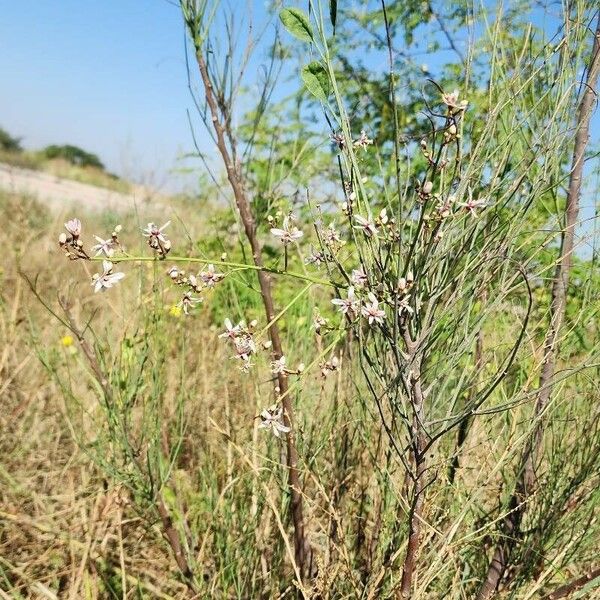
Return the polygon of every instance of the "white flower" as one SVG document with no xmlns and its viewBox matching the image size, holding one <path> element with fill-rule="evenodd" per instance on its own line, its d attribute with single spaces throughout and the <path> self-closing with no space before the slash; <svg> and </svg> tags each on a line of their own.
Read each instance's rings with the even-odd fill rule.
<svg viewBox="0 0 600 600">
<path fill-rule="evenodd" d="M 196 297 L 192 296 L 192 292 L 188 291 L 189 292 L 185 292 L 181 300 L 177 305 L 184 310 L 182 311 L 187 315 L 189 315 L 189 311 L 197 304 L 203 303 L 203 298 Z"/>
<path fill-rule="evenodd" d="M 121 272 L 113 273 L 113 264 L 109 261 L 103 260 L 103 272 L 100 274 L 95 274 L 92 279 L 91 285 L 94 285 L 94 292 L 104 291 L 112 287 L 119 281 L 125 277 L 125 274 Z"/>
<path fill-rule="evenodd" d="M 112 238 L 107 240 L 105 240 L 95 235 L 93 236 L 97 240 L 98 244 L 92 246 L 91 250 L 95 252 L 95 256 L 103 254 L 107 257 L 112 257 L 114 254 L 114 243 Z"/>
<path fill-rule="evenodd" d="M 180 274 L 180 272 L 177 266 L 172 266 L 168 269 L 167 273 L 170 278 L 174 280 L 178 279 Z"/>
<path fill-rule="evenodd" d="M 169 225 L 171 221 L 167 221 L 166 223 L 159 228 L 159 227 L 152 222 L 148 223 L 147 227 L 142 230 L 144 236 L 149 238 L 148 242 L 153 248 L 156 244 L 156 240 L 164 244 L 168 241 L 163 232 Z"/>
<path fill-rule="evenodd" d="M 364 130 L 362 130 L 359 138 L 352 143 L 355 148 L 361 148 L 366 151 L 369 145 L 373 145 L 373 140 L 369 138 Z"/>
<path fill-rule="evenodd" d="M 363 269 L 359 268 L 360 269 L 353 269 L 350 279 L 354 286 L 359 289 L 367 285 L 368 281 L 367 277 Z"/>
<path fill-rule="evenodd" d="M 82 225 L 80 219 L 74 218 L 65 223 L 64 225 L 68 232 L 75 238 L 79 237 L 81 233 Z"/>
<path fill-rule="evenodd" d="M 348 288 L 347 295 L 347 299 L 337 298 L 331 300 L 331 303 L 339 307 L 340 312 L 346 315 L 353 316 L 357 313 L 359 305 L 359 300 L 355 297 L 354 288 L 352 286 Z"/>
<path fill-rule="evenodd" d="M 353 227 L 356 229 L 361 229 L 368 238 L 373 237 L 377 235 L 377 230 L 375 224 L 369 219 L 365 218 L 360 215 L 355 215 L 355 219 L 358 224 Z"/>
<path fill-rule="evenodd" d="M 465 111 L 469 101 L 463 100 L 459 103 L 458 99 L 459 97 L 459 92 L 456 88 L 453 92 L 449 93 L 442 93 L 442 102 L 455 111 Z"/>
<path fill-rule="evenodd" d="M 336 371 L 339 367 L 339 360 L 337 356 L 333 356 L 330 361 L 325 362 L 320 365 L 321 369 L 321 375 L 325 378 L 331 373 Z"/>
<path fill-rule="evenodd" d="M 477 210 L 484 208 L 487 204 L 487 200 L 484 198 L 480 198 L 474 201 L 471 196 L 469 199 L 466 203 L 458 203 L 458 205 L 465 209 L 470 215 L 474 218 L 478 216 Z"/>
<path fill-rule="evenodd" d="M 291 428 L 285 425 L 283 418 L 283 408 L 274 405 L 269 408 L 264 410 L 260 413 L 261 423 L 259 424 L 259 428 L 267 429 L 271 431 L 276 437 L 280 438 L 282 434 L 290 433 Z"/>
<path fill-rule="evenodd" d="M 286 216 L 283 221 L 282 228 L 271 228 L 270 230 L 271 234 L 280 239 L 284 245 L 287 245 L 298 240 L 303 237 L 303 232 L 293 225 L 293 218 L 290 216 Z"/>
<path fill-rule="evenodd" d="M 214 287 L 214 285 L 223 279 L 224 275 L 216 272 L 213 264 L 209 264 L 206 271 L 200 272 L 199 277 L 207 287 Z"/>
<path fill-rule="evenodd" d="M 226 318 L 224 322 L 226 331 L 218 336 L 220 338 L 226 338 L 235 339 L 241 334 L 244 329 L 244 323 L 240 322 L 238 325 L 234 326 L 229 318 Z"/>
<path fill-rule="evenodd" d="M 368 322 L 371 326 L 374 322 L 379 323 L 383 323 L 383 319 L 385 318 L 385 312 L 379 308 L 379 303 L 377 299 L 373 293 L 369 291 L 368 297 L 370 302 L 366 303 L 362 306 L 361 313 L 364 317 L 368 319 Z"/>
<path fill-rule="evenodd" d="M 276 375 L 283 374 L 286 372 L 286 360 L 285 356 L 281 356 L 280 358 L 271 362 L 271 372 Z"/>
<path fill-rule="evenodd" d="M 415 312 L 409 303 L 410 301 L 410 294 L 405 294 L 398 302 L 398 313 L 401 317 L 403 313 L 407 313 L 411 315 Z"/>
</svg>

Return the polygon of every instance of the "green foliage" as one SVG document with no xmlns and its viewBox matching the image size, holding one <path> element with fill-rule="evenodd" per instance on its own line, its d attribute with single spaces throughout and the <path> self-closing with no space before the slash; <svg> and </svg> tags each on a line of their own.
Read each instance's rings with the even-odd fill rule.
<svg viewBox="0 0 600 600">
<path fill-rule="evenodd" d="M 70 145 L 49 145 L 41 151 L 42 155 L 47 159 L 63 159 L 74 165 L 81 167 L 91 167 L 104 170 L 104 166 L 97 155 L 88 152 L 76 146 Z"/>
<path fill-rule="evenodd" d="M 8 152 L 12 152 L 17 153 L 22 151 L 21 138 L 18 138 L 11 135 L 5 130 L 2 128 L 0 128 L 0 149 Z"/>
<path fill-rule="evenodd" d="M 330 92 L 330 88 L 329 77 L 326 70 L 321 63 L 317 61 L 313 61 L 302 68 L 301 76 L 308 91 L 321 102 L 326 103 Z"/>
<path fill-rule="evenodd" d="M 282 23 L 290 34 L 299 39 L 306 42 L 310 42 L 314 40 L 314 35 L 308 18 L 302 10 L 295 8 L 286 8 L 281 11 L 279 16 Z"/>
</svg>

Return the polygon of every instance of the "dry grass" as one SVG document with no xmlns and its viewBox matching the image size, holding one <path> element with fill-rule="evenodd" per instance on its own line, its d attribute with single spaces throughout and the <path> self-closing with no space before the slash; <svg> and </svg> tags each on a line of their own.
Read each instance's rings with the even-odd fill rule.
<svg viewBox="0 0 600 600">
<path fill-rule="evenodd" d="M 18 274 L 18 265 L 54 310 L 58 292 L 71 298 L 75 318 L 81 323 L 92 317 L 98 346 L 113 376 L 115 389 L 128 389 L 148 337 L 151 342 L 140 393 L 134 396 L 133 423 L 142 424 L 148 397 L 161 398 L 160 446 L 165 457 L 182 442 L 165 492 L 176 526 L 187 541 L 201 580 L 199 598 L 290 598 L 295 596 L 284 478 L 279 445 L 258 430 L 255 415 L 271 402 L 269 377 L 242 376 L 229 360 L 229 353 L 216 335 L 224 315 L 260 316 L 256 291 L 239 282 L 213 297 L 196 317 L 186 320 L 167 314 L 175 299 L 160 266 L 155 279 L 153 264 L 129 268 L 126 283 L 100 299 L 91 292 L 84 264 L 67 262 L 54 244 L 64 216 L 47 213 L 31 200 L 3 195 L 0 204 L 5 225 L 2 239 L 8 258 L 2 268 L 0 283 L 0 458 L 0 594 L 2 598 L 190 598 L 151 505 L 133 491 L 126 478 L 99 467 L 98 448 L 108 456 L 114 447 L 105 438 L 106 416 L 80 348 L 60 344 L 67 332 L 34 298 L 25 279 Z M 310 598 L 389 598 L 398 577 L 398 562 L 406 548 L 402 524 L 408 509 L 403 468 L 392 456 L 373 407 L 360 389 L 360 380 L 344 369 L 325 383 L 311 375 L 299 391 L 299 435 L 309 536 L 315 552 L 318 577 L 304 593 Z M 423 537 L 423 556 L 414 598 L 467 598 L 484 563 L 481 550 L 492 544 L 485 516 L 496 509 L 502 482 L 517 461 L 531 407 L 524 403 L 500 418 L 493 415 L 477 420 L 465 447 L 455 486 L 446 485 L 448 447 L 432 448 L 436 477 L 429 491 Z M 584 571 L 592 561 L 597 519 L 593 478 L 578 490 L 585 502 L 568 505 L 574 523 L 570 539 L 547 547 L 547 568 L 500 597 L 529 599 Z M 309 332 L 313 300 L 306 300 L 285 330 L 291 365 L 302 359 L 309 363 L 320 351 Z M 591 383 L 580 388 L 580 400 L 567 407 L 572 420 L 556 419 L 548 443 L 567 453 L 578 435 L 577 414 L 598 397 Z M 207 229 L 218 237 L 205 213 L 201 222 L 188 207 L 179 207 L 191 240 L 205 239 Z M 109 230 L 118 216 L 112 214 L 81 215 L 88 233 Z M 139 242 L 133 223 L 157 215 L 121 216 L 131 233 L 123 239 L 132 249 Z M 571 393 L 566 383 L 552 408 L 559 415 Z M 589 537 L 581 544 L 577 525 L 586 514 Z M 489 336 L 488 344 L 503 344 L 501 329 Z M 183 406 L 185 427 L 180 436 L 177 407 Z M 343 342 L 338 349 L 346 355 L 353 347 Z M 581 546 L 571 557 L 567 553 L 576 542 Z M 539 497 L 540 508 L 549 502 Z"/>
</svg>

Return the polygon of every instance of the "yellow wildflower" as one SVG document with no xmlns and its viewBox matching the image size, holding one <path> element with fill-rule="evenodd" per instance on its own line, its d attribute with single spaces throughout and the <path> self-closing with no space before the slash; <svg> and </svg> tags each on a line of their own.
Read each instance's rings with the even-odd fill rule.
<svg viewBox="0 0 600 600">
<path fill-rule="evenodd" d="M 66 348 L 70 347 L 74 344 L 74 340 L 72 336 L 70 335 L 64 335 L 60 340 L 61 345 Z"/>
<path fill-rule="evenodd" d="M 182 314 L 182 309 L 180 306 L 174 305 L 170 307 L 169 312 L 170 315 L 176 318 L 179 318 Z"/>
</svg>

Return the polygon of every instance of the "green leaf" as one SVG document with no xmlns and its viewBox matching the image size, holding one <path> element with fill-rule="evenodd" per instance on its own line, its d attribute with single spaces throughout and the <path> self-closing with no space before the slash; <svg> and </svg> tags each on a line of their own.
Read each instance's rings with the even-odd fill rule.
<svg viewBox="0 0 600 600">
<path fill-rule="evenodd" d="M 317 61 L 313 61 L 302 68 L 301 75 L 303 81 L 308 91 L 319 100 L 324 103 L 327 102 L 328 96 L 329 96 L 330 86 L 329 78 L 326 69 Z"/>
<path fill-rule="evenodd" d="M 337 0 L 330 0 L 329 6 L 330 10 L 330 19 L 333 27 L 334 33 L 335 34 L 336 23 L 337 17 Z"/>
<path fill-rule="evenodd" d="M 295 8 L 286 8 L 281 11 L 279 16 L 282 23 L 289 33 L 301 40 L 309 42 L 314 41 L 313 32 L 308 18 L 302 10 Z"/>
</svg>

